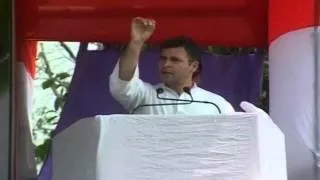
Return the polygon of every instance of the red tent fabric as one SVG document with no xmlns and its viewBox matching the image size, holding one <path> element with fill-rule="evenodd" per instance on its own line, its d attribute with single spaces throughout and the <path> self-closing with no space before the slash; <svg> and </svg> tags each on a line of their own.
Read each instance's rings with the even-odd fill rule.
<svg viewBox="0 0 320 180">
<path fill-rule="evenodd" d="M 17 8 L 21 13 L 20 20 L 18 17 L 18 23 L 24 27 L 23 34 L 27 39 L 44 40 L 75 41 L 105 41 L 109 43 L 126 43 L 129 38 L 129 30 L 131 18 L 138 16 L 154 18 L 157 22 L 157 28 L 155 33 L 151 40 L 152 43 L 156 43 L 169 37 L 179 35 L 187 35 L 192 37 L 199 43 L 203 45 L 213 44 L 227 46 L 241 46 L 267 47 L 268 42 L 267 31 L 268 4 L 267 0 L 227 0 L 229 1 L 215 0 L 210 1 L 204 0 L 177 0 L 173 1 L 153 0 L 111 0 L 107 1 L 95 0 L 53 0 L 47 1 L 30 0 L 26 1 L 18 1 L 23 4 Z"/>
</svg>

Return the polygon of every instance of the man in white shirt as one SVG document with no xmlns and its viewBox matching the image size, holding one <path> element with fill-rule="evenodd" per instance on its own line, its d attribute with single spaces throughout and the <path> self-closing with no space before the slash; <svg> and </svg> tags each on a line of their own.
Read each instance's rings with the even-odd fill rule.
<svg viewBox="0 0 320 180">
<path fill-rule="evenodd" d="M 131 26 L 131 39 L 124 53 L 123 53 L 110 76 L 109 85 L 111 95 L 131 113 L 140 114 L 159 114 L 163 115 L 176 114 L 201 115 L 212 115 L 230 113 L 234 112 L 232 105 L 222 97 L 218 95 L 198 87 L 196 83 L 201 70 L 201 54 L 199 49 L 195 43 L 190 39 L 186 37 L 181 37 L 173 38 L 164 42 L 160 47 L 161 52 L 159 64 L 161 83 L 155 86 L 143 81 L 139 78 L 139 71 L 138 67 L 139 57 L 144 44 L 150 37 L 154 31 L 155 27 L 155 21 L 151 19 L 137 18 L 133 18 Z M 206 101 L 207 103 L 191 102 L 192 98 L 195 101 Z M 168 100 L 163 98 L 178 99 L 183 100 Z"/>
</svg>

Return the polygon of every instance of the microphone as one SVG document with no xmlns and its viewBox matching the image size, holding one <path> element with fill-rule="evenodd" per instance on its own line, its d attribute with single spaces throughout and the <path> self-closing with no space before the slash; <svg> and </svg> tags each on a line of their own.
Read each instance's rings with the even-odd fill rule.
<svg viewBox="0 0 320 180">
<path fill-rule="evenodd" d="M 143 104 L 138 106 L 134 109 L 132 110 L 131 114 L 133 114 L 139 109 L 143 107 L 160 106 L 178 105 L 183 105 L 190 104 L 193 102 L 189 100 L 181 100 L 177 99 L 163 98 L 159 97 L 159 94 L 163 93 L 165 91 L 161 88 L 157 88 L 159 89 L 156 89 L 157 94 L 157 98 L 160 99 L 169 100 L 180 101 L 184 101 L 181 103 L 157 103 Z"/>
<path fill-rule="evenodd" d="M 194 100 L 190 90 L 190 88 L 186 87 L 183 88 L 184 92 L 186 92 L 191 98 L 191 102 L 201 103 L 210 104 L 214 106 L 216 106 L 214 107 L 218 110 L 219 114 L 221 114 L 221 110 L 218 105 L 212 102 L 206 101 L 200 101 Z"/>
<path fill-rule="evenodd" d="M 158 99 L 167 100 L 177 101 L 184 102 L 188 104 L 191 104 L 192 102 L 192 100 L 181 99 L 167 98 L 160 97 L 160 94 L 164 92 L 163 88 L 158 88 L 156 89 L 157 93 L 157 97 Z"/>
</svg>

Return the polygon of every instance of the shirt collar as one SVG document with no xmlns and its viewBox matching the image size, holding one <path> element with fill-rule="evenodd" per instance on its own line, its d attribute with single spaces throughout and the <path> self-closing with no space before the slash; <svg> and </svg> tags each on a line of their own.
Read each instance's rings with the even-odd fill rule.
<svg viewBox="0 0 320 180">
<path fill-rule="evenodd" d="M 177 93 L 175 91 L 169 88 L 162 83 L 160 85 L 161 89 L 162 88 L 166 91 L 172 92 L 173 93 Z M 194 83 L 192 87 L 191 86 L 190 91 L 193 91 L 197 89 L 198 87 L 197 83 Z"/>
</svg>

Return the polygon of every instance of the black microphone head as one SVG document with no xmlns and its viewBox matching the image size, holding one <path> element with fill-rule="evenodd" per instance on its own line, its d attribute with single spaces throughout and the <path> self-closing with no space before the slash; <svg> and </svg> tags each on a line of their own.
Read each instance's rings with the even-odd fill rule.
<svg viewBox="0 0 320 180">
<path fill-rule="evenodd" d="M 160 94 L 164 92 L 163 88 L 157 88 L 156 90 L 157 94 Z"/>
<path fill-rule="evenodd" d="M 185 87 L 184 86 L 183 91 L 190 95 L 191 94 L 190 89 L 189 87 Z"/>
</svg>

